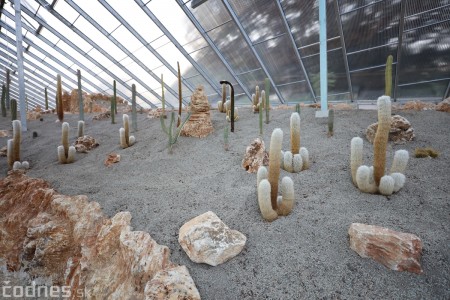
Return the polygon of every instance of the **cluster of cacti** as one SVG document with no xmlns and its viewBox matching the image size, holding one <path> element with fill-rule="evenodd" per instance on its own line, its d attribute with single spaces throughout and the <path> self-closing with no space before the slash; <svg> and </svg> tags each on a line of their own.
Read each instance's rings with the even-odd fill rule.
<svg viewBox="0 0 450 300">
<path fill-rule="evenodd" d="M 226 113 L 226 101 L 227 103 L 226 97 L 227 99 L 226 92 L 226 85 L 224 82 L 222 85 L 222 100 L 217 102 L 219 112 Z"/>
<path fill-rule="evenodd" d="M 18 120 L 14 120 L 12 121 L 13 133 L 13 138 L 8 140 L 7 143 L 7 157 L 8 165 L 9 169 L 13 168 L 13 166 L 15 162 L 19 162 L 20 164 L 20 155 L 21 133 L 21 122 Z"/>
<path fill-rule="evenodd" d="M 168 143 L 169 153 L 172 153 L 172 146 L 176 143 L 178 138 L 180 135 L 182 129 L 185 124 L 189 119 L 191 115 L 189 112 L 185 120 L 178 126 L 174 128 L 174 126 L 175 112 L 172 112 L 169 127 L 166 126 L 164 118 L 161 115 L 160 119 L 161 125 L 163 132 L 167 134 L 168 136 Z"/>
<path fill-rule="evenodd" d="M 263 98 L 262 96 L 262 100 L 263 102 L 265 98 L 265 104 L 264 106 L 266 114 L 266 124 L 269 124 L 269 119 L 270 103 L 269 99 L 270 91 L 270 83 L 268 78 L 265 78 L 265 94 Z"/>
<path fill-rule="evenodd" d="M 259 110 L 264 110 L 266 104 L 265 97 L 265 91 L 260 92 L 259 86 L 256 86 L 255 89 L 255 94 L 252 94 L 252 108 L 254 113 L 261 111 Z M 261 97 L 261 102 L 260 99 L 260 95 Z"/>
<path fill-rule="evenodd" d="M 328 137 L 329 137 L 333 136 L 334 132 L 334 111 L 332 108 L 330 111 L 329 109 L 328 120 Z"/>
<path fill-rule="evenodd" d="M 226 120 L 229 122 L 231 122 L 231 101 L 229 100 L 225 103 L 226 109 Z M 235 106 L 234 111 L 234 121 L 237 121 L 239 118 L 238 114 L 238 110 Z"/>
<path fill-rule="evenodd" d="M 14 99 L 13 98 L 10 102 L 11 116 L 12 121 L 17 120 L 17 101 Z"/>
<path fill-rule="evenodd" d="M 29 162 L 27 161 L 19 162 L 21 161 L 15 161 L 12 168 L 14 170 L 25 170 L 29 169 Z"/>
<path fill-rule="evenodd" d="M 290 131 L 291 151 L 281 151 L 280 165 L 282 169 L 292 173 L 297 173 L 301 171 L 309 168 L 309 155 L 308 150 L 304 147 L 300 147 L 300 115 L 295 112 L 291 114 L 290 123 Z"/>
<path fill-rule="evenodd" d="M 79 138 L 84 136 L 84 128 L 85 122 L 81 120 L 78 121 L 77 133 L 77 137 Z"/>
<path fill-rule="evenodd" d="M 358 137 L 353 138 L 351 142 L 351 170 L 353 183 L 362 191 L 368 193 L 375 193 L 379 192 L 383 195 L 389 195 L 400 190 L 404 186 L 405 180 L 404 172 L 406 168 L 409 158 L 409 153 L 405 150 L 396 150 L 390 171 L 390 175 L 385 175 L 386 153 L 391 121 L 391 102 L 389 96 L 382 96 L 377 100 L 378 112 L 378 126 L 374 142 L 374 161 L 372 167 L 362 165 L 363 157 L 363 140 Z"/>
<path fill-rule="evenodd" d="M 3 83 L 2 87 L 1 104 L 1 113 L 3 117 L 6 117 L 7 113 L 6 102 L 6 87 Z"/>
<path fill-rule="evenodd" d="M 57 112 L 58 120 L 61 122 L 63 122 L 64 116 L 63 104 L 62 97 L 62 90 L 61 77 L 58 73 L 57 78 L 57 87 L 56 100 Z"/>
<path fill-rule="evenodd" d="M 111 109 L 110 107 L 111 113 L 111 123 L 114 124 L 115 124 L 115 116 L 117 112 L 117 105 L 116 88 L 116 82 L 114 79 L 113 84 L 113 96 L 111 99 Z"/>
<path fill-rule="evenodd" d="M 64 164 L 72 163 L 74 161 L 75 155 L 76 150 L 74 146 L 69 146 L 69 125 L 67 122 L 63 122 L 62 125 L 62 132 L 61 141 L 62 145 L 58 146 L 57 149 L 58 159 L 59 163 Z"/>
<path fill-rule="evenodd" d="M 132 84 L 132 120 L 132 124 L 134 132 L 135 132 L 138 130 L 137 125 L 137 119 L 136 102 L 136 85 L 134 84 Z"/>
<path fill-rule="evenodd" d="M 387 59 L 385 71 L 385 95 L 391 97 L 392 95 L 392 72 L 393 56 L 391 55 L 389 55 Z"/>
<path fill-rule="evenodd" d="M 279 215 L 283 216 L 287 215 L 291 212 L 294 205 L 294 187 L 292 179 L 288 177 L 283 177 L 281 185 L 281 196 L 278 196 L 278 183 L 280 171 L 280 165 L 281 159 L 280 155 L 281 151 L 283 137 L 283 133 L 281 129 L 277 128 L 273 132 L 271 137 L 269 155 L 269 171 L 263 165 L 258 169 L 257 176 L 257 182 L 258 202 L 263 218 L 268 221 L 274 221 Z"/>
<path fill-rule="evenodd" d="M 82 92 L 81 79 L 81 71 L 79 70 L 77 70 L 78 89 L 78 93 L 79 109 L 79 120 L 80 120 L 84 121 L 84 108 Z"/>
<path fill-rule="evenodd" d="M 123 149 L 127 148 L 131 146 L 135 143 L 135 137 L 129 135 L 129 118 L 127 114 L 124 114 L 123 117 L 123 126 L 125 127 L 120 128 L 119 132 L 120 136 L 120 144 Z"/>
</svg>

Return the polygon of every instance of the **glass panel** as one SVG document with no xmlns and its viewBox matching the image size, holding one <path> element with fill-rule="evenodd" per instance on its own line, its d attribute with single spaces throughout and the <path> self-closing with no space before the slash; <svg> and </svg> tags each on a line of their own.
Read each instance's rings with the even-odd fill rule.
<svg viewBox="0 0 450 300">
<path fill-rule="evenodd" d="M 404 34 L 402 50 L 402 57 L 399 76 L 399 83 L 410 83 L 435 79 L 448 78 L 450 73 L 450 45 L 448 37 L 450 36 L 450 21 L 447 22 L 410 31 Z"/>
<path fill-rule="evenodd" d="M 203 37 L 202 37 L 183 45 L 184 49 L 189 53 L 193 52 L 201 48 L 209 46 L 208 45 L 206 41 Z"/>
<path fill-rule="evenodd" d="M 199 39 L 203 39 L 198 31 L 176 2 L 175 1 L 159 0 L 152 0 L 147 6 L 164 26 L 173 36 L 181 45 L 183 45 L 195 40 Z"/>
<path fill-rule="evenodd" d="M 443 8 L 424 13 L 405 18 L 404 27 L 404 31 L 416 28 L 433 24 L 438 22 L 450 20 L 450 6 L 448 6 Z"/>
<path fill-rule="evenodd" d="M 58 12 L 61 15 L 69 22 L 70 22 L 72 25 L 79 15 L 76 11 L 69 6 L 66 2 L 62 1 L 58 1 L 57 3 L 58 4 L 54 6 L 54 10 Z"/>
<path fill-rule="evenodd" d="M 354 96 L 355 99 L 363 100 L 367 100 L 376 99 L 385 93 L 385 67 L 383 67 L 365 70 L 364 71 L 354 72 L 351 73 L 351 79 Z M 392 76 L 395 78 L 396 67 L 393 65 L 393 72 Z"/>
<path fill-rule="evenodd" d="M 95 18 L 95 21 L 99 23 L 103 28 L 109 32 L 117 28 L 121 23 L 111 15 L 107 11 L 98 1 L 77 1 L 77 5 L 87 14 L 94 18 L 96 16 L 101 16 L 101 18 Z"/>
<path fill-rule="evenodd" d="M 126 45 L 126 47 L 130 52 L 134 52 L 136 50 L 141 48 L 142 47 L 142 43 L 138 40 L 123 26 L 122 26 L 112 33 L 112 36 L 119 41 L 122 45 Z"/>
<path fill-rule="evenodd" d="M 426 11 L 440 7 L 449 4 L 448 0 L 440 0 L 426 1 L 406 0 L 407 2 L 405 15 L 408 16 Z"/>
<path fill-rule="evenodd" d="M 320 53 L 320 45 L 319 43 L 315 43 L 307 46 L 301 47 L 299 50 L 302 57 L 313 55 L 319 55 Z M 341 44 L 340 37 L 335 37 L 333 38 L 328 40 L 327 43 L 327 51 L 329 51 L 337 49 L 342 49 Z"/>
<path fill-rule="evenodd" d="M 170 42 L 164 46 L 158 49 L 158 53 L 177 71 L 177 62 L 181 63 L 180 64 L 180 69 L 182 76 L 187 77 L 191 76 L 198 73 L 195 69 L 179 50 Z"/>
<path fill-rule="evenodd" d="M 350 52 L 396 42 L 398 41 L 398 37 L 401 1 L 395 0 L 386 0 L 350 13 L 341 16 L 344 36 L 347 49 L 347 52 Z"/>
<path fill-rule="evenodd" d="M 355 10 L 367 5 L 373 4 L 380 1 L 380 0 L 344 0 L 340 0 L 339 3 L 341 7 L 341 14 L 346 13 L 352 10 Z M 383 0 L 381 0 L 381 1 L 385 1 Z"/>
<path fill-rule="evenodd" d="M 299 62 L 295 54 L 288 36 L 282 36 L 254 46 L 263 61 L 274 81 L 276 85 L 297 81 L 304 80 L 305 78 Z"/>
<path fill-rule="evenodd" d="M 367 50 L 361 52 L 353 53 L 348 53 L 348 62 L 350 71 L 385 64 L 388 56 L 391 55 L 393 56 L 393 61 L 396 62 L 397 60 L 397 52 L 398 44 L 396 43 L 391 45 Z"/>
<path fill-rule="evenodd" d="M 200 75 L 189 78 L 187 81 L 194 87 L 197 88 L 197 86 L 202 85 L 205 89 L 206 94 L 208 95 L 213 94 L 217 94 L 213 88 L 207 82 L 201 75 Z"/>
<path fill-rule="evenodd" d="M 255 93 L 255 89 L 257 85 L 259 86 L 260 90 L 264 89 L 264 81 L 266 77 L 264 72 L 262 71 L 264 70 L 257 70 L 255 71 L 243 74 L 238 76 L 239 78 L 250 93 Z M 272 87 L 271 85 L 271 89 L 273 89 Z"/>
<path fill-rule="evenodd" d="M 229 2 L 235 12 L 238 16 L 239 20 L 253 43 L 260 42 L 279 35 L 286 32 L 282 19 L 280 17 L 276 3 L 272 0 L 252 0 L 248 1 L 236 0 L 230 0 Z"/>
<path fill-rule="evenodd" d="M 134 52 L 133 54 L 150 69 L 153 70 L 158 67 L 162 64 L 147 48 L 143 47 L 142 48 Z M 160 73 L 155 73 L 158 74 Z"/>
<path fill-rule="evenodd" d="M 306 82 L 302 82 L 300 83 L 291 84 L 287 85 L 278 87 L 279 90 L 283 97 L 286 101 L 287 103 L 285 104 L 291 103 L 295 103 L 309 101 L 314 101 L 308 87 Z"/>
<path fill-rule="evenodd" d="M 220 0 L 209 0 L 201 5 L 194 9 L 192 9 L 188 3 L 188 7 L 206 32 L 218 26 L 223 24 L 231 19 L 231 18 Z"/>
<path fill-rule="evenodd" d="M 450 82 L 447 80 L 438 81 L 434 82 L 420 84 L 404 86 L 398 86 L 398 97 L 403 98 L 417 100 L 417 99 L 436 98 L 442 99 L 443 96 L 449 83 Z"/>
<path fill-rule="evenodd" d="M 235 24 L 230 22 L 213 30 L 208 33 L 214 43 L 221 52 L 225 59 L 232 67 L 235 72 L 239 73 L 254 69 L 259 68 L 259 64 L 250 50 L 240 32 Z"/>
</svg>

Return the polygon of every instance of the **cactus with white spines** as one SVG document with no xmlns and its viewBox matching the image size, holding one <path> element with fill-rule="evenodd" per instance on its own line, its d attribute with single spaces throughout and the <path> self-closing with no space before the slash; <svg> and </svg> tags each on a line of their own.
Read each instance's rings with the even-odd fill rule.
<svg viewBox="0 0 450 300">
<path fill-rule="evenodd" d="M 123 149 L 127 148 L 131 146 L 135 143 L 135 137 L 129 135 L 129 116 L 126 114 L 124 114 L 123 117 L 123 126 L 125 127 L 120 128 L 119 132 L 120 136 L 120 144 Z"/>
<path fill-rule="evenodd" d="M 226 108 L 225 103 L 227 102 L 226 99 L 226 84 L 222 84 L 222 100 L 217 103 L 218 104 L 218 108 L 219 112 L 226 113 Z"/>
<path fill-rule="evenodd" d="M 350 156 L 352 177 L 353 183 L 362 191 L 368 193 L 379 193 L 383 195 L 390 195 L 400 190 L 404 185 L 406 179 L 404 174 L 409 158 L 409 153 L 405 150 L 396 150 L 389 176 L 385 174 L 386 152 L 389 134 L 391 117 L 391 102 L 389 96 L 382 96 L 377 100 L 378 112 L 378 127 L 374 142 L 374 158 L 373 167 L 362 165 L 363 149 L 363 140 L 358 137 L 353 138 L 351 142 L 351 158 Z"/>
<path fill-rule="evenodd" d="M 273 132 L 271 137 L 269 158 L 269 171 L 263 165 L 258 169 L 257 178 L 257 182 L 258 202 L 263 218 L 268 221 L 273 221 L 280 215 L 288 215 L 292 210 L 295 202 L 293 181 L 288 177 L 283 177 L 281 185 L 281 191 L 282 195 L 278 197 L 278 183 L 280 171 L 281 151 L 283 137 L 283 133 L 281 129 L 277 128 Z"/>
<path fill-rule="evenodd" d="M 13 138 L 8 140 L 7 143 L 7 156 L 8 166 L 10 169 L 14 167 L 13 166 L 15 162 L 19 162 L 20 164 L 20 155 L 21 133 L 21 122 L 18 120 L 14 120 L 13 122 L 12 120 L 13 134 Z"/>
<path fill-rule="evenodd" d="M 79 138 L 84 136 L 84 128 L 85 122 L 81 120 L 79 120 L 78 123 L 77 133 L 77 137 Z"/>
<path fill-rule="evenodd" d="M 69 125 L 67 122 L 63 122 L 62 127 L 62 132 L 61 141 L 62 145 L 58 146 L 57 150 L 58 156 L 58 161 L 62 164 L 66 164 L 71 163 L 74 161 L 75 155 L 76 150 L 74 146 L 69 146 Z"/>
<path fill-rule="evenodd" d="M 282 161 L 281 168 L 289 172 L 293 173 L 297 173 L 301 171 L 309 168 L 309 155 L 308 150 L 304 147 L 300 147 L 300 115 L 295 112 L 291 114 L 290 123 L 291 151 L 286 151 L 281 154 L 283 156 Z"/>
</svg>

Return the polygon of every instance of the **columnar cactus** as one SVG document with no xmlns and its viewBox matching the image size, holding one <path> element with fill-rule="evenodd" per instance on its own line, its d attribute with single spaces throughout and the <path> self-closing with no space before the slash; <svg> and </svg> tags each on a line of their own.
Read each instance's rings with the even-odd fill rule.
<svg viewBox="0 0 450 300">
<path fill-rule="evenodd" d="M 12 120 L 13 134 L 13 138 L 8 140 L 7 143 L 7 157 L 8 165 L 10 169 L 13 168 L 14 163 L 16 162 L 20 162 L 20 155 L 21 133 L 21 122 L 18 120 L 14 120 L 13 122 Z"/>
<path fill-rule="evenodd" d="M 270 91 L 270 83 L 268 78 L 265 78 L 265 95 L 267 95 L 267 97 L 265 97 L 265 104 L 262 106 L 265 108 L 266 114 L 266 124 L 269 124 L 269 119 L 270 103 L 269 99 Z"/>
<path fill-rule="evenodd" d="M 12 121 L 16 120 L 17 118 L 17 100 L 13 99 L 12 98 L 10 106 L 11 112 L 11 117 Z"/>
<path fill-rule="evenodd" d="M 297 173 L 301 171 L 309 168 L 309 155 L 308 150 L 304 147 L 300 147 L 300 115 L 295 112 L 291 114 L 290 125 L 291 151 L 281 152 L 282 159 L 281 160 L 281 168 L 289 172 L 293 173 Z"/>
<path fill-rule="evenodd" d="M 220 86 L 222 86 L 222 100 L 220 101 L 218 101 L 218 108 L 219 112 L 226 113 L 226 108 L 225 103 L 227 102 L 226 99 L 226 84 L 224 83 Z"/>
<path fill-rule="evenodd" d="M 295 110 L 299 115 L 301 111 L 300 103 L 297 103 L 295 107 Z"/>
<path fill-rule="evenodd" d="M 6 105 L 6 109 L 10 109 L 10 103 L 11 105 L 10 96 L 10 81 L 11 83 L 10 75 L 10 71 L 8 68 L 6 71 L 6 99 L 5 97 Z"/>
<path fill-rule="evenodd" d="M 260 134 L 262 137 L 263 133 L 263 111 L 261 108 L 259 111 L 259 128 Z"/>
<path fill-rule="evenodd" d="M 63 122 L 62 125 L 62 134 L 61 141 L 62 145 L 58 146 L 57 150 L 59 163 L 64 164 L 72 163 L 74 160 L 76 151 L 74 146 L 69 146 L 69 125 L 67 122 Z"/>
<path fill-rule="evenodd" d="M 49 109 L 48 102 L 48 95 L 47 88 L 44 89 L 45 99 L 45 110 L 48 110 Z"/>
<path fill-rule="evenodd" d="M 260 103 L 259 101 L 260 95 L 260 91 L 259 86 L 256 86 L 255 89 L 255 94 L 252 94 L 252 108 L 254 113 L 259 112 L 259 111 L 263 104 L 263 102 Z"/>
<path fill-rule="evenodd" d="M 172 153 L 172 148 L 175 143 L 176 143 L 179 136 L 183 127 L 189 119 L 191 115 L 190 111 L 185 120 L 178 127 L 174 128 L 174 124 L 175 112 L 171 112 L 171 118 L 170 123 L 168 128 L 167 125 L 166 127 L 164 118 L 161 115 L 160 119 L 161 125 L 163 132 L 167 134 L 168 136 L 168 143 L 169 153 Z"/>
<path fill-rule="evenodd" d="M 81 71 L 79 70 L 77 70 L 78 89 L 78 93 L 79 109 L 79 119 L 83 121 L 84 121 L 84 108 L 82 91 L 81 80 Z"/>
<path fill-rule="evenodd" d="M 179 62 L 177 62 L 178 76 L 178 87 L 179 105 L 178 116 L 177 127 L 180 127 L 181 122 L 182 106 L 182 82 L 181 75 L 180 66 Z"/>
<path fill-rule="evenodd" d="M 123 117 L 123 126 L 125 127 L 120 128 L 119 132 L 120 136 L 120 144 L 123 149 L 127 148 L 131 146 L 135 143 L 135 137 L 129 135 L 129 118 L 127 114 L 124 114 Z"/>
<path fill-rule="evenodd" d="M 114 79 L 113 84 L 113 96 L 111 99 L 111 109 L 110 107 L 111 113 L 111 124 L 115 124 L 115 117 L 117 110 L 117 105 L 116 88 L 116 82 Z"/>
<path fill-rule="evenodd" d="M 1 112 L 3 117 L 6 117 L 7 114 L 6 113 L 7 108 L 6 107 L 6 87 L 3 83 L 2 87 L 1 104 Z"/>
<path fill-rule="evenodd" d="M 62 99 L 62 90 L 61 77 L 58 73 L 57 78 L 57 94 L 56 92 L 57 112 L 58 118 L 60 122 L 63 122 L 64 116 L 63 104 Z"/>
<path fill-rule="evenodd" d="M 134 132 L 135 132 L 138 130 L 137 125 L 137 120 L 136 103 L 136 85 L 134 84 L 132 84 L 132 120 L 132 124 Z"/>
<path fill-rule="evenodd" d="M 84 128 L 85 122 L 81 120 L 79 120 L 78 123 L 77 133 L 77 137 L 79 138 L 84 136 Z"/>
<path fill-rule="evenodd" d="M 393 163 L 389 175 L 385 175 L 386 150 L 390 125 L 390 116 L 391 106 L 390 97 L 383 96 L 378 99 L 378 116 L 379 122 L 376 135 L 374 142 L 374 166 L 370 167 L 362 165 L 363 149 L 363 140 L 358 137 L 353 138 L 351 142 L 351 170 L 353 183 L 362 191 L 368 193 L 379 193 L 383 195 L 390 195 L 400 190 L 404 185 L 406 179 L 404 174 L 409 158 L 409 153 L 405 150 L 399 150 L 395 152 Z"/>
<path fill-rule="evenodd" d="M 165 111 L 165 98 L 164 87 L 164 83 L 163 74 L 161 74 L 161 83 L 162 91 L 161 95 L 162 109 L 162 115 L 165 117 L 166 116 Z"/>
<path fill-rule="evenodd" d="M 389 55 L 387 59 L 385 71 L 385 95 L 391 97 L 392 95 L 392 72 L 393 56 L 391 55 Z"/>
<path fill-rule="evenodd" d="M 292 210 L 295 200 L 293 182 L 289 177 L 284 177 L 282 180 L 281 189 L 282 195 L 278 197 L 278 182 L 280 171 L 281 150 L 283 137 L 283 133 L 281 129 L 278 128 L 273 131 L 270 144 L 269 163 L 269 172 L 263 165 L 258 169 L 257 178 L 257 182 L 258 202 L 263 218 L 268 221 L 273 221 L 280 215 L 288 215 Z"/>
</svg>

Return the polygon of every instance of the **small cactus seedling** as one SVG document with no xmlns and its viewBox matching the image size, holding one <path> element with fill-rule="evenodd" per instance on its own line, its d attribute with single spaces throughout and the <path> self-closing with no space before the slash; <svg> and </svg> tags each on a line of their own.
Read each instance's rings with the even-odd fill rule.
<svg viewBox="0 0 450 300">
<path fill-rule="evenodd" d="M 304 147 L 300 147 L 300 115 L 295 112 L 291 114 L 290 123 L 291 150 L 292 151 L 281 152 L 282 157 L 281 162 L 281 168 L 289 172 L 293 173 L 297 173 L 301 171 L 309 168 L 309 154 L 308 150 Z"/>
<path fill-rule="evenodd" d="M 163 132 L 167 134 L 168 136 L 168 143 L 169 153 L 172 153 L 172 148 L 175 143 L 176 143 L 179 136 L 183 127 L 189 119 L 191 115 L 189 112 L 185 120 L 181 123 L 179 127 L 174 127 L 175 112 L 172 112 L 169 127 L 166 126 L 164 118 L 161 115 L 160 119 L 161 125 Z"/>
<path fill-rule="evenodd" d="M 281 191 L 282 195 L 278 197 L 278 183 L 280 171 L 281 151 L 283 137 L 283 133 L 281 129 L 278 128 L 273 131 L 270 144 L 269 163 L 269 172 L 263 165 L 258 169 L 257 176 L 257 182 L 258 202 L 263 218 L 268 221 L 273 221 L 279 216 L 283 215 L 283 216 L 287 215 L 291 212 L 294 205 L 294 188 L 292 179 L 288 177 L 283 177 L 281 185 Z"/>
<path fill-rule="evenodd" d="M 59 163 L 64 164 L 72 163 L 74 161 L 75 155 L 76 150 L 74 146 L 69 146 L 69 125 L 67 122 L 63 122 L 62 127 L 62 134 L 61 141 L 62 145 L 58 146 L 57 150 Z"/>
<path fill-rule="evenodd" d="M 56 95 L 57 111 L 58 118 L 60 122 L 63 122 L 64 116 L 63 104 L 62 97 L 62 90 L 61 77 L 58 73 L 57 78 L 57 91 Z"/>
<path fill-rule="evenodd" d="M 328 137 L 329 137 L 333 136 L 334 132 L 334 110 L 330 109 L 332 110 L 329 110 L 328 121 Z"/>
<path fill-rule="evenodd" d="M 353 183 L 363 192 L 370 193 L 380 193 L 387 196 L 400 190 L 404 185 L 405 181 L 405 177 L 404 173 L 409 159 L 409 153 L 405 150 L 400 150 L 396 151 L 394 157 L 391 169 L 389 175 L 385 175 L 386 151 L 390 126 L 391 110 L 390 96 L 382 96 L 377 100 L 378 112 L 378 119 L 379 123 L 374 142 L 374 161 L 372 167 L 362 165 L 363 157 L 363 140 L 358 137 L 354 137 L 351 142 L 351 170 Z"/>
<path fill-rule="evenodd" d="M 85 122 L 81 120 L 79 122 L 78 120 L 77 136 L 79 138 L 84 136 L 84 128 Z"/>
<path fill-rule="evenodd" d="M 120 136 L 120 144 L 123 149 L 127 148 L 131 146 L 135 143 L 135 137 L 129 135 L 129 116 L 126 114 L 124 114 L 123 117 L 123 126 L 125 127 L 120 128 L 119 132 Z"/>
<path fill-rule="evenodd" d="M 20 164 L 20 155 L 21 133 L 21 122 L 18 120 L 14 120 L 13 122 L 12 120 L 13 134 L 13 138 L 8 140 L 7 143 L 7 156 L 8 166 L 10 169 L 14 167 L 13 166 L 15 162 L 19 162 Z"/>
</svg>

